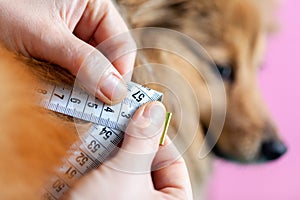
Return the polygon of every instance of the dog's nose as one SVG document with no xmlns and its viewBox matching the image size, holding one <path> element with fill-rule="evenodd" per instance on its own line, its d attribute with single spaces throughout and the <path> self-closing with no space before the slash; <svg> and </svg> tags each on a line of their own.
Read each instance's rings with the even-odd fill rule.
<svg viewBox="0 0 300 200">
<path fill-rule="evenodd" d="M 281 142 L 277 140 L 268 140 L 268 141 L 263 142 L 261 152 L 263 157 L 268 160 L 274 160 L 282 156 L 287 151 L 287 147 Z"/>
</svg>

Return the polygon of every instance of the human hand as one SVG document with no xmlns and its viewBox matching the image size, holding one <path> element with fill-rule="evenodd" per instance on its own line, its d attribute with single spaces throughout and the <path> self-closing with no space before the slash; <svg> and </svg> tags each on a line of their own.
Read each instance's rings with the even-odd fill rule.
<svg viewBox="0 0 300 200">
<path fill-rule="evenodd" d="M 122 77 L 127 74 L 130 79 L 135 57 L 134 51 L 118 58 L 113 56 L 115 49 L 134 48 L 134 42 L 129 37 L 118 40 L 114 40 L 108 45 L 99 51 L 93 47 L 111 37 L 127 31 L 128 30 L 124 22 L 110 0 L 77 0 L 73 1 L 65 0 L 58 1 L 40 0 L 21 0 L 17 2 L 0 0 L 0 40 L 8 48 L 29 57 L 33 57 L 51 62 L 59 65 L 67 69 L 74 75 L 78 75 L 77 77 L 90 92 L 106 103 L 116 103 L 121 101 L 126 95 L 127 89 L 124 84 Z M 109 61 L 113 62 L 113 66 Z"/>
<path fill-rule="evenodd" d="M 183 158 L 177 158 L 178 155 L 175 148 L 167 138 L 165 146 L 159 148 L 159 142 L 163 127 L 163 123 L 165 118 L 165 110 L 162 104 L 158 102 L 153 102 L 145 105 L 138 109 L 127 128 L 122 146 L 115 156 L 93 171 L 88 174 L 76 183 L 74 187 L 70 190 L 65 198 L 71 200 L 78 200 L 82 199 L 89 200 L 95 200 L 99 199 L 104 200 L 116 199 L 121 200 L 138 200 L 183 199 L 188 200 L 192 199 L 192 195 L 189 177 Z M 151 173 L 151 169 L 155 166 L 161 166 Z"/>
</svg>

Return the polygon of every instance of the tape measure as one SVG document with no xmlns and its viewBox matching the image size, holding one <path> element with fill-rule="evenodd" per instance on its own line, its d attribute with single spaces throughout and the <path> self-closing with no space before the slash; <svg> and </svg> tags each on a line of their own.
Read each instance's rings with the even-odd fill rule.
<svg viewBox="0 0 300 200">
<path fill-rule="evenodd" d="M 40 104 L 47 109 L 71 116 L 94 123 L 113 128 L 124 132 L 130 119 L 135 110 L 141 105 L 147 102 L 152 101 L 161 101 L 162 94 L 156 91 L 132 82 L 128 82 L 128 92 L 127 96 L 122 103 L 113 106 L 107 105 L 97 99 L 93 96 L 86 93 L 83 89 L 75 88 L 71 88 L 67 86 L 61 86 L 46 84 L 35 90 L 42 95 L 42 100 Z"/>
<path fill-rule="evenodd" d="M 119 104 L 111 106 L 100 101 L 93 96 L 88 94 L 83 89 L 49 84 L 44 84 L 35 90 L 41 97 L 40 105 L 50 110 L 80 119 L 94 123 L 87 132 L 82 136 L 81 140 L 72 145 L 69 151 L 70 156 L 64 159 L 62 166 L 56 171 L 56 175 L 51 178 L 44 189 L 43 199 L 52 200 L 57 200 L 72 186 L 75 181 L 91 170 L 97 168 L 109 155 L 123 139 L 124 132 L 134 112 L 143 104 L 152 101 L 161 101 L 163 95 L 159 92 L 132 82 L 127 82 L 128 90 L 127 97 Z M 169 123 L 169 118 L 166 122 Z"/>
</svg>

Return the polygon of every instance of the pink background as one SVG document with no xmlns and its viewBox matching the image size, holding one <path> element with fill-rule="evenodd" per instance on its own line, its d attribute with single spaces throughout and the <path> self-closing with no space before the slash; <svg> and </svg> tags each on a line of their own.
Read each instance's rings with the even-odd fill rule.
<svg viewBox="0 0 300 200">
<path fill-rule="evenodd" d="M 271 113 L 281 133 L 282 137 L 288 146 L 288 153 L 282 158 L 275 162 L 263 165 L 243 166 L 218 160 L 215 164 L 215 170 L 209 193 L 209 200 L 300 200 L 300 108 L 300 25 L 300 0 L 283 0 L 280 5 L 278 15 L 281 24 L 281 28 L 280 32 L 269 40 L 264 68 L 261 73 L 260 78 L 262 91 Z"/>
</svg>

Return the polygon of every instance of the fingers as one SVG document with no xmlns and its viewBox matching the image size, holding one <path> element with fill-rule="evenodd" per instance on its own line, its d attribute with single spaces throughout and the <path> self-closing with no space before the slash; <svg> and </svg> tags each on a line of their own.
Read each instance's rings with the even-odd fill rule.
<svg viewBox="0 0 300 200">
<path fill-rule="evenodd" d="M 9 48 L 16 50 L 27 56 L 31 56 L 57 64 L 67 69 L 75 75 L 78 75 L 78 80 L 93 94 L 106 103 L 112 104 L 120 102 L 126 95 L 127 89 L 123 81 L 125 74 L 128 81 L 130 79 L 135 58 L 135 44 L 130 36 L 120 37 L 116 37 L 119 39 L 110 40 L 103 46 L 99 46 L 98 51 L 93 47 L 107 40 L 107 39 L 128 31 L 127 27 L 110 0 L 95 0 L 91 1 L 61 1 L 57 2 L 49 1 L 33 1 L 30 5 L 25 2 L 20 2 L 17 7 L 9 4 L 3 4 L 5 12 L 1 13 L 4 17 L 1 23 L 5 29 L 1 37 Z M 32 11 L 30 15 L 21 8 L 30 8 Z"/>
<path fill-rule="evenodd" d="M 151 165 L 154 157 L 157 151 L 159 145 L 159 141 L 162 133 L 165 116 L 166 111 L 164 107 L 161 103 L 157 102 L 151 102 L 141 107 L 134 115 L 126 130 L 126 133 L 122 145 L 117 154 L 117 155 L 107 162 L 105 164 L 111 167 L 119 170 L 128 172 L 133 173 L 149 173 L 151 170 Z"/>
<path fill-rule="evenodd" d="M 120 73 L 121 75 L 126 76 L 127 80 L 131 78 L 133 66 L 135 59 L 135 52 L 136 46 L 129 33 L 126 25 L 122 18 L 110 0 L 106 0 L 104 1 L 90 1 L 87 6 L 81 18 L 74 31 L 74 34 L 83 40 L 96 47 L 109 59 Z M 106 45 L 101 43 L 106 42 Z M 99 46 L 97 45 L 102 44 Z"/>
<path fill-rule="evenodd" d="M 61 36 L 53 38 L 49 43 L 45 42 L 37 52 L 39 52 L 39 57 L 50 61 L 66 68 L 73 74 L 76 76 L 77 80 L 84 85 L 89 92 L 97 97 L 104 102 L 110 104 L 118 103 L 123 100 L 127 93 L 127 88 L 121 75 L 118 71 L 101 52 L 90 45 L 79 39 L 67 30 L 63 29 L 57 31 Z M 52 29 L 51 34 L 57 34 Z"/>
<path fill-rule="evenodd" d="M 159 144 L 159 140 L 161 136 L 166 113 L 164 106 L 159 102 L 151 102 L 141 107 L 134 115 L 131 121 L 126 130 L 126 134 L 122 145 L 122 149 L 129 152 L 136 153 L 145 154 L 155 152 L 157 151 Z"/>
<path fill-rule="evenodd" d="M 185 199 L 192 200 L 192 191 L 188 172 L 185 163 L 183 159 L 179 154 L 176 148 L 171 142 L 167 136 L 165 143 L 165 145 L 160 148 L 155 158 L 154 163 L 158 169 L 152 173 L 153 181 L 155 189 L 163 193 L 163 195 L 172 197 L 175 199 Z"/>
<path fill-rule="evenodd" d="M 107 104 L 113 104 L 121 102 L 126 95 L 127 89 L 124 78 L 130 81 L 135 58 L 135 44 L 128 33 L 114 39 L 108 39 L 124 32 L 128 32 L 126 25 L 110 1 L 106 1 L 90 1 L 83 12 L 81 17 L 75 28 L 74 35 L 65 24 L 65 22 L 53 20 L 53 24 L 46 26 L 50 30 L 43 30 L 40 38 L 41 42 L 36 42 L 33 52 L 37 52 L 35 56 L 57 64 L 67 69 L 78 78 L 78 79 L 85 87 L 91 93 Z M 90 44 L 95 44 L 103 43 L 96 48 Z"/>
</svg>

